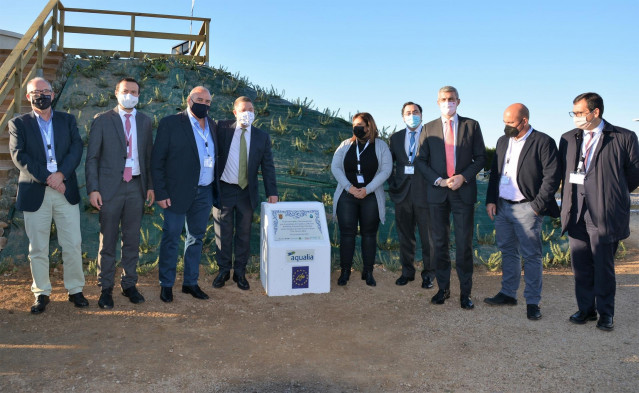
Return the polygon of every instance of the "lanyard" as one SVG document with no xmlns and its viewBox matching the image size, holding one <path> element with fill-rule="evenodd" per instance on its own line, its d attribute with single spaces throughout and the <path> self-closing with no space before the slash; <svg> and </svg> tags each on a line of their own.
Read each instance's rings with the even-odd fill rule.
<svg viewBox="0 0 639 393">
<path fill-rule="evenodd" d="M 193 126 L 195 127 L 196 131 L 200 137 L 201 137 L 204 142 L 207 154 L 209 157 L 211 156 L 209 150 L 208 137 L 210 133 L 210 129 L 205 135 L 202 131 L 201 133 L 201 128 L 198 122 L 196 121 L 192 121 Z"/>
<path fill-rule="evenodd" d="M 365 151 L 368 146 L 370 141 L 366 141 L 368 142 L 366 144 L 360 153 L 359 148 L 359 144 L 356 140 L 356 147 L 357 163 L 357 167 L 358 173 L 361 173 L 360 158 L 361 154 Z"/>
<path fill-rule="evenodd" d="M 577 172 L 584 172 L 584 166 L 586 166 L 586 170 L 588 165 L 587 161 L 591 150 L 592 150 L 595 137 L 594 131 L 589 133 L 591 136 L 585 148 L 585 154 L 581 155 L 578 165 L 577 170 Z"/>
<path fill-rule="evenodd" d="M 505 158 L 504 175 L 508 176 L 508 170 L 511 157 L 512 153 L 512 145 L 513 141 L 512 138 L 509 138 L 509 143 L 507 153 Z"/>
<path fill-rule="evenodd" d="M 416 146 L 416 131 L 409 131 L 412 133 L 411 137 L 409 141 L 409 164 L 413 164 Z"/>
<path fill-rule="evenodd" d="M 46 131 L 43 129 L 40 121 L 38 121 L 38 125 L 42 133 L 45 137 L 47 144 L 46 149 L 47 147 L 47 157 L 50 162 L 54 162 L 54 157 L 53 155 L 51 142 L 52 138 L 52 119 L 50 119 L 48 123 L 43 120 L 41 121 L 45 123 L 46 129 Z"/>
</svg>

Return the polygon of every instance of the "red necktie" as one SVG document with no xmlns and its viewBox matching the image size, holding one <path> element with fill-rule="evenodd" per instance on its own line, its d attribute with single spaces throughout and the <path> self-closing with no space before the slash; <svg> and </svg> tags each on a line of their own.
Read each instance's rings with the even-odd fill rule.
<svg viewBox="0 0 639 393">
<path fill-rule="evenodd" d="M 125 114 L 125 126 L 127 141 L 127 161 L 132 158 L 132 141 L 131 124 L 130 120 L 131 114 Z M 132 167 L 125 165 L 123 179 L 126 183 L 127 182 L 131 181 L 132 177 Z"/>
<path fill-rule="evenodd" d="M 445 142 L 446 162 L 447 174 L 450 179 L 455 173 L 454 146 L 455 147 L 454 135 L 454 131 L 452 123 L 452 120 L 448 120 L 448 130 L 445 136 Z"/>
</svg>

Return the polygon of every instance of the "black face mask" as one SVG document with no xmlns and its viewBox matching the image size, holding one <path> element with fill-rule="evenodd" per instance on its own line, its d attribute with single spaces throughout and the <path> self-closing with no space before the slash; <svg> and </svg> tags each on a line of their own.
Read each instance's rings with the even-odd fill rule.
<svg viewBox="0 0 639 393">
<path fill-rule="evenodd" d="M 517 127 L 510 126 L 508 125 L 505 126 L 504 132 L 507 137 L 517 137 L 517 134 L 518 136 L 520 132 L 517 128 L 521 123 L 523 120 L 517 125 Z"/>
<path fill-rule="evenodd" d="M 190 107 L 191 111 L 197 118 L 201 119 L 206 118 L 209 110 L 210 106 L 205 104 L 193 102 L 192 106 Z"/>
<path fill-rule="evenodd" d="M 366 134 L 365 127 L 363 126 L 354 126 L 353 129 L 353 133 L 358 139 L 362 140 L 366 138 Z"/>
<path fill-rule="evenodd" d="M 37 97 L 32 99 L 32 104 L 37 108 L 40 110 L 45 110 L 51 107 L 52 102 L 51 95 L 41 95 Z"/>
</svg>

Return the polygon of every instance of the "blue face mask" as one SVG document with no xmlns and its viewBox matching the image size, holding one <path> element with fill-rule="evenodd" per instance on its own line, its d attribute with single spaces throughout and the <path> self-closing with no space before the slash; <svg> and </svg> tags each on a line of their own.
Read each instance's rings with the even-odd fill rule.
<svg viewBox="0 0 639 393">
<path fill-rule="evenodd" d="M 404 120 L 407 126 L 411 128 L 417 128 L 421 122 L 421 117 L 417 115 L 412 115 L 404 117 Z"/>
</svg>

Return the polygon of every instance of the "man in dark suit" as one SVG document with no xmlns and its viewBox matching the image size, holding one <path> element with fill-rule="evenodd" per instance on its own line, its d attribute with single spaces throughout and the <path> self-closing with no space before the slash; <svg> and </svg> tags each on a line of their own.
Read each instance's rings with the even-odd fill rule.
<svg viewBox="0 0 639 393">
<path fill-rule="evenodd" d="M 178 241 L 186 222 L 186 233 L 184 259 L 184 274 L 182 292 L 187 293 L 198 299 L 208 299 L 208 295 L 201 290 L 198 284 L 199 269 L 202 247 L 202 240 L 205 234 L 212 207 L 217 191 L 215 175 L 218 146 L 215 122 L 207 115 L 211 102 L 210 92 L 204 86 L 197 86 L 191 91 L 187 100 L 189 107 L 186 111 L 163 118 L 159 124 L 151 160 L 151 172 L 157 203 L 164 211 L 164 220 L 159 259 L 159 276 L 161 288 L 160 299 L 165 302 L 171 302 L 173 298 L 172 289 L 176 275 Z"/>
<path fill-rule="evenodd" d="M 394 164 L 392 173 L 388 180 L 390 196 L 395 205 L 395 215 L 396 225 L 400 247 L 400 261 L 402 265 L 402 275 L 396 280 L 396 284 L 402 286 L 414 280 L 415 274 L 414 262 L 416 246 L 415 229 L 419 229 L 422 251 L 423 269 L 421 273 L 422 281 L 422 288 L 433 288 L 434 268 L 431 256 L 430 237 L 428 225 L 429 219 L 429 208 L 425 197 L 428 187 L 420 173 L 415 173 L 415 161 L 419 151 L 419 143 L 422 130 L 422 110 L 421 106 L 412 102 L 408 102 L 403 105 L 402 115 L 407 128 L 393 134 L 390 138 L 390 148 Z"/>
<path fill-rule="evenodd" d="M 218 122 L 218 134 L 220 146 L 220 156 L 218 170 L 220 181 L 220 199 L 214 210 L 219 272 L 213 283 L 213 287 L 221 288 L 230 277 L 230 271 L 233 267 L 233 279 L 241 290 L 248 290 L 250 286 L 244 275 L 250 252 L 250 237 L 253 212 L 259 201 L 257 170 L 261 169 L 265 192 L 269 203 L 276 203 L 278 199 L 275 171 L 270 138 L 267 133 L 251 125 L 254 120 L 254 109 L 251 99 L 243 96 L 235 99 L 233 112 L 236 117 L 236 121 L 227 120 Z M 233 261 L 233 250 L 235 257 Z"/>
<path fill-rule="evenodd" d="M 539 303 L 541 299 L 543 266 L 541 235 L 543 216 L 559 217 L 559 210 L 554 196 L 560 184 L 560 172 L 556 144 L 552 138 L 529 125 L 529 109 L 522 104 L 516 103 L 509 106 L 504 113 L 505 135 L 499 138 L 493 160 L 486 199 L 486 210 L 489 216 L 495 223 L 497 245 L 502 254 L 502 286 L 500 291 L 495 297 L 483 299 L 487 303 L 493 305 L 517 305 L 516 299 L 521 277 L 521 261 L 523 257 L 525 268 L 525 288 L 524 295 L 527 305 L 527 319 L 536 320 L 541 318 Z"/>
<path fill-rule="evenodd" d="M 111 110 L 97 115 L 92 124 L 88 144 L 85 168 L 86 188 L 91 204 L 100 211 L 100 244 L 97 262 L 98 268 L 98 284 L 101 288 L 101 295 L 98 304 L 100 308 L 111 309 L 114 305 L 112 295 L 116 267 L 115 253 L 120 227 L 122 232 L 121 263 L 123 270 L 121 281 L 122 294 L 135 304 L 141 303 L 145 300 L 136 287 L 138 277 L 136 270 L 139 258 L 140 227 L 146 198 L 148 207 L 154 202 L 154 194 L 150 173 L 150 161 L 153 144 L 152 123 L 151 118 L 135 110 L 139 95 L 139 85 L 133 78 L 124 78 L 117 84 L 115 92 L 119 105 Z"/>
<path fill-rule="evenodd" d="M 75 171 L 81 160 L 83 147 L 74 116 L 63 112 L 52 111 L 51 105 L 54 95 L 50 83 L 44 79 L 37 77 L 27 83 L 27 98 L 31 102 L 32 112 L 10 120 L 8 125 L 10 137 L 9 147 L 12 160 L 20 172 L 16 205 L 16 209 L 24 212 L 25 231 L 29 239 L 29 257 L 33 281 L 31 289 L 37 299 L 31 308 L 31 313 L 38 314 L 45 311 L 52 288 L 49 276 L 49 247 L 51 220 L 55 221 L 58 240 L 61 247 L 64 271 L 64 285 L 68 292 L 68 300 L 78 307 L 87 307 L 89 304 L 82 292 L 85 281 L 82 266 L 80 220 L 80 213 L 78 205 L 80 199 Z"/>
<path fill-rule="evenodd" d="M 604 106 L 602 97 L 595 93 L 583 93 L 573 100 L 573 117 L 576 128 L 562 135 L 559 150 L 563 181 L 561 211 L 562 233 L 568 232 L 571 260 L 575 281 L 575 289 L 578 311 L 568 319 L 577 325 L 596 320 L 599 312 L 598 328 L 605 331 L 613 330 L 614 302 L 616 288 L 614 257 L 620 240 L 629 237 L 630 192 L 639 186 L 639 145 L 636 133 L 626 129 L 614 126 L 603 119 Z"/>
<path fill-rule="evenodd" d="M 454 225 L 456 249 L 456 269 L 460 284 L 460 306 L 465 309 L 473 309 L 474 305 L 471 299 L 473 264 L 472 243 L 474 220 L 474 205 L 477 199 L 476 175 L 485 165 L 485 147 L 479 123 L 475 120 L 458 116 L 456 111 L 460 101 L 457 90 L 451 86 L 444 86 L 439 91 L 437 100 L 442 116 L 425 125 L 420 138 L 420 152 L 417 158 L 417 168 L 431 187 L 426 194 L 430 212 L 430 229 L 439 291 L 430 301 L 435 304 L 443 304 L 450 295 L 450 277 L 451 263 L 449 253 L 450 215 L 452 211 Z"/>
</svg>

